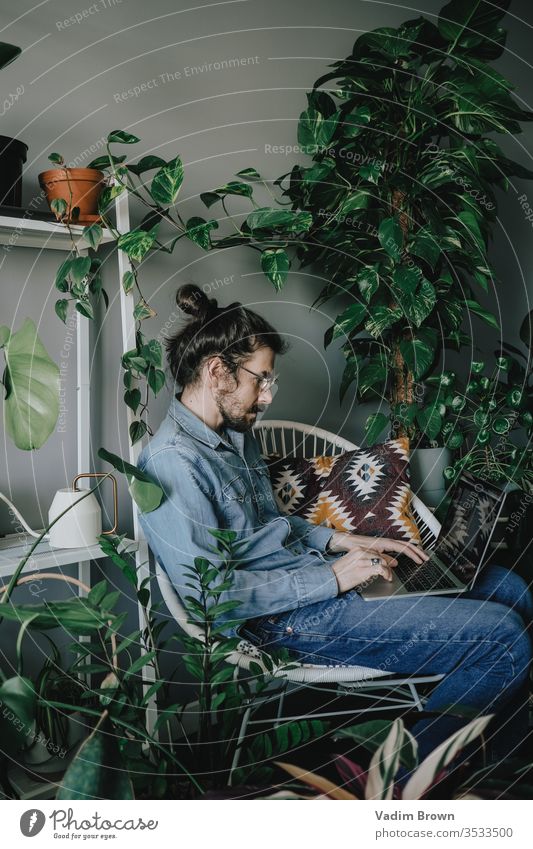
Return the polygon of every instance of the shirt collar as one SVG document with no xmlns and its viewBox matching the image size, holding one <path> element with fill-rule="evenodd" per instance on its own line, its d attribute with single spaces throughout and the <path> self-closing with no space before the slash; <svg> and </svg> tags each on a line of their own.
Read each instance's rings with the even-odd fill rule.
<svg viewBox="0 0 533 849">
<path fill-rule="evenodd" d="M 221 444 L 226 447 L 231 447 L 236 448 L 239 453 L 242 453 L 244 442 L 244 435 L 238 432 L 228 428 L 227 433 L 230 442 L 229 443 L 219 434 L 207 425 L 197 416 L 186 407 L 175 397 L 169 405 L 168 415 L 194 438 L 215 449 Z"/>
</svg>

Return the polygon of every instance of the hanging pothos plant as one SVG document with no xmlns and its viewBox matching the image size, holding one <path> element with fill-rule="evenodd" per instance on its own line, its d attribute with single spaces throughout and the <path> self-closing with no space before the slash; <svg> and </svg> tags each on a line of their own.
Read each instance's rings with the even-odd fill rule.
<svg viewBox="0 0 533 849">
<path fill-rule="evenodd" d="M 126 155 L 114 155 L 110 149 L 113 144 L 134 144 L 140 141 L 138 137 L 121 130 L 114 130 L 107 137 L 107 154 L 92 161 L 88 167 L 104 171 L 108 176 L 108 184 L 104 189 L 99 201 L 100 224 L 94 223 L 84 228 L 83 236 L 93 249 L 97 250 L 103 238 L 103 225 L 111 234 L 117 247 L 127 253 L 132 268 L 126 271 L 121 282 L 125 293 L 137 297 L 133 312 L 136 322 L 135 347 L 122 356 L 124 391 L 124 401 L 137 418 L 131 422 L 129 430 L 132 445 L 147 433 L 153 434 L 144 417 L 148 404 L 150 391 L 156 396 L 165 384 L 160 341 L 153 339 L 146 339 L 141 329 L 142 321 L 157 315 L 140 288 L 139 267 L 150 250 L 159 250 L 171 253 L 179 239 L 186 236 L 199 243 L 209 240 L 209 227 L 200 231 L 192 222 L 184 223 L 175 205 L 183 179 L 183 166 L 179 155 L 169 161 L 153 155 L 143 157 L 136 163 L 125 164 Z M 72 251 L 56 273 L 55 286 L 63 295 L 55 304 L 56 313 L 65 323 L 70 302 L 74 302 L 76 310 L 89 319 L 94 319 L 94 302 L 102 296 L 107 309 L 109 297 L 102 287 L 101 260 L 96 256 L 88 257 L 82 253 L 69 221 L 63 218 L 66 202 L 56 201 L 54 211 L 70 230 L 72 239 Z M 115 200 L 122 192 L 127 192 L 138 200 L 148 209 L 137 228 L 121 234 L 113 221 L 112 212 Z M 159 238 L 159 230 L 165 222 L 171 227 L 171 238 L 163 241 Z M 62 161 L 60 154 L 54 153 L 49 157 L 53 163 Z M 137 382 L 145 380 L 145 400 Z M 144 175 L 156 171 L 149 182 L 145 182 Z"/>
</svg>

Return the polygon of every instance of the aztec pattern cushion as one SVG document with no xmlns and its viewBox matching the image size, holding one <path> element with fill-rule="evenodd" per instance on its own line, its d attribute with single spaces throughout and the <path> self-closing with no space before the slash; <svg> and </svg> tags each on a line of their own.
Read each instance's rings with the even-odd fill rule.
<svg viewBox="0 0 533 849">
<path fill-rule="evenodd" d="M 299 515 L 311 523 L 324 525 L 343 532 L 386 537 L 421 543 L 420 534 L 411 510 L 411 492 L 409 484 L 409 442 L 407 438 L 400 438 L 366 448 L 360 448 L 335 456 L 320 456 L 312 458 L 283 458 L 271 456 L 266 458 L 276 501 L 282 513 Z"/>
</svg>

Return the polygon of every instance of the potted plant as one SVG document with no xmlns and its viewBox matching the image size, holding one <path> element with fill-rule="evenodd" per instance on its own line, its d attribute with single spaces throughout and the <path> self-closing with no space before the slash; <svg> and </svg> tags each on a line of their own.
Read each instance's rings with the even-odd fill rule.
<svg viewBox="0 0 533 849">
<path fill-rule="evenodd" d="M 533 499 L 533 449 L 530 444 L 533 434 L 533 364 L 531 359 L 533 314 L 529 313 L 522 322 L 519 335 L 527 350 L 526 354 L 515 346 L 505 342 L 494 352 L 494 365 L 481 361 L 471 362 L 471 373 L 467 381 L 459 381 L 455 375 L 447 373 L 446 387 L 441 386 L 442 374 L 428 379 L 446 414 L 442 430 L 444 441 L 454 452 L 453 460 L 443 473 L 447 481 L 452 482 L 466 469 L 482 479 L 514 490 L 508 497 L 500 523 L 502 530 L 495 538 L 495 542 L 507 541 L 508 546 L 518 553 L 528 545 L 530 533 L 527 518 L 531 513 L 530 503 Z"/>
<path fill-rule="evenodd" d="M 441 449 L 446 412 L 424 379 L 441 371 L 441 356 L 446 349 L 461 350 L 471 339 L 463 332 L 464 321 L 479 318 L 497 330 L 498 320 L 482 303 L 495 279 L 486 252 L 497 211 L 496 188 L 506 189 L 512 176 L 531 179 L 533 172 L 507 158 L 495 141 L 492 134 L 515 135 L 533 114 L 521 108 L 510 92 L 512 85 L 489 64 L 503 52 L 506 34 L 499 24 L 508 3 L 487 7 L 476 0 L 454 0 L 444 6 L 436 23 L 422 17 L 361 35 L 347 58 L 333 64 L 333 70 L 316 81 L 298 125 L 298 140 L 302 150 L 313 157 L 309 166 L 295 165 L 290 173 L 274 181 L 289 209 L 254 208 L 240 227 L 230 215 L 237 232 L 213 246 L 244 244 L 260 251 L 262 268 L 278 289 L 285 283 L 290 266 L 289 249 L 293 246 L 302 266 L 316 265 L 328 281 L 316 303 L 322 304 L 341 294 L 351 299 L 326 334 L 325 345 L 340 338 L 346 363 L 340 389 L 341 400 L 354 381 L 359 401 L 376 401 L 384 407 L 368 417 L 365 434 L 371 444 L 389 427 L 395 435 L 409 435 L 413 446 L 432 444 Z M 225 212 L 228 194 L 248 197 L 254 207 L 253 189 L 263 179 L 254 168 L 239 171 L 239 180 L 201 196 L 208 208 L 221 201 Z"/>
<path fill-rule="evenodd" d="M 89 224 L 99 222 L 98 202 L 104 187 L 104 173 L 90 164 L 88 168 L 71 168 L 66 166 L 63 156 L 57 153 L 53 153 L 47 158 L 59 167 L 47 170 L 39 174 L 39 184 L 44 191 L 51 210 L 60 221 L 77 224 Z"/>
<path fill-rule="evenodd" d="M 175 207 L 183 179 L 183 167 L 179 155 L 168 161 L 156 156 L 144 156 L 137 162 L 124 163 L 128 156 L 113 154 L 111 146 L 117 144 L 133 145 L 139 142 L 140 138 L 121 130 L 114 130 L 107 136 L 107 153 L 89 164 L 106 178 L 106 183 L 98 199 L 98 219 L 84 227 L 83 236 L 96 252 L 102 239 L 102 226 L 106 227 L 115 240 L 116 247 L 127 254 L 131 268 L 125 273 L 121 284 L 125 292 L 136 298 L 134 317 L 137 323 L 134 348 L 122 355 L 124 374 L 124 401 L 137 417 L 131 424 L 129 430 L 132 445 L 152 432 L 146 420 L 150 392 L 156 395 L 166 383 L 162 365 L 162 348 L 159 340 L 146 339 L 142 331 L 142 322 L 156 315 L 141 289 L 138 268 L 150 251 L 158 250 L 171 253 L 180 239 L 186 236 L 207 250 L 210 230 L 217 222 L 204 227 L 195 220 L 184 223 Z M 63 296 L 56 301 L 55 312 L 64 323 L 68 313 L 69 301 L 74 301 L 76 309 L 87 318 L 94 319 L 94 299 L 103 298 L 107 308 L 108 296 L 102 287 L 100 258 L 81 255 L 77 242 L 72 233 L 72 252 L 56 273 L 55 286 Z M 147 210 L 139 225 L 124 234 L 119 231 L 112 218 L 112 207 L 116 197 L 123 192 L 135 197 Z M 57 215 L 68 226 L 67 205 L 63 198 L 52 202 Z M 144 402 L 138 384 L 145 380 L 145 397 Z M 164 225 L 171 230 L 169 235 L 162 235 Z M 149 183 L 145 176 L 150 172 L 155 172 Z"/>
<path fill-rule="evenodd" d="M 276 764 L 292 778 L 291 787 L 265 798 L 278 799 L 380 800 L 487 799 L 523 799 L 531 796 L 531 763 L 518 757 L 477 769 L 466 760 L 453 769 L 454 759 L 466 747 L 482 736 L 491 718 L 485 716 L 474 719 L 451 736 L 419 763 L 416 741 L 405 727 L 402 719 L 372 721 L 348 727 L 334 734 L 334 740 L 349 741 L 370 751 L 371 757 L 368 766 L 363 766 L 344 755 L 335 755 L 332 759 L 341 783 L 307 769 L 283 762 Z M 395 781 L 401 767 L 409 771 L 409 778 L 401 785 Z"/>
<path fill-rule="evenodd" d="M 447 347 L 458 350 L 469 340 L 461 329 L 465 319 L 477 316 L 497 329 L 496 317 L 479 302 L 477 292 L 486 292 L 494 279 L 487 255 L 487 242 L 497 209 L 495 187 L 507 188 L 508 176 L 533 177 L 533 173 L 508 159 L 488 133 L 511 135 L 520 131 L 520 122 L 533 118 L 517 104 L 508 90 L 512 87 L 488 63 L 502 53 L 506 35 L 499 25 L 505 10 L 495 5 L 488 14 L 477 0 L 454 0 L 443 8 L 436 25 L 422 16 L 397 28 L 384 28 L 359 36 L 350 55 L 317 81 L 299 125 L 299 143 L 314 155 L 311 169 L 294 167 L 286 193 L 295 207 L 313 213 L 313 226 L 297 253 L 304 264 L 317 263 L 330 281 L 321 295 L 321 303 L 343 290 L 354 301 L 339 315 L 326 337 L 326 344 L 339 337 L 347 360 L 340 395 L 356 380 L 359 399 L 378 398 L 388 403 L 391 415 L 378 411 L 367 420 L 367 437 L 371 443 L 391 424 L 416 442 L 422 435 L 433 441 L 439 437 L 443 422 L 442 405 L 428 394 L 416 397 L 415 384 L 438 369 L 439 357 Z M 340 87 L 328 93 L 320 87 L 332 82 Z"/>
</svg>

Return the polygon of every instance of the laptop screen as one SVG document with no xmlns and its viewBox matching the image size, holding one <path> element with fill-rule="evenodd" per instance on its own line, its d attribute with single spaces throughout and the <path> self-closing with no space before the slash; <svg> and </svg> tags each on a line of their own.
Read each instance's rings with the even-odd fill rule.
<svg viewBox="0 0 533 849">
<path fill-rule="evenodd" d="M 439 555 L 444 556 L 449 567 L 460 580 L 469 583 L 473 578 L 485 555 L 503 500 L 503 493 L 494 486 L 473 478 L 467 474 L 463 474 L 456 485 L 451 502 L 442 526 L 437 546 Z"/>
</svg>

